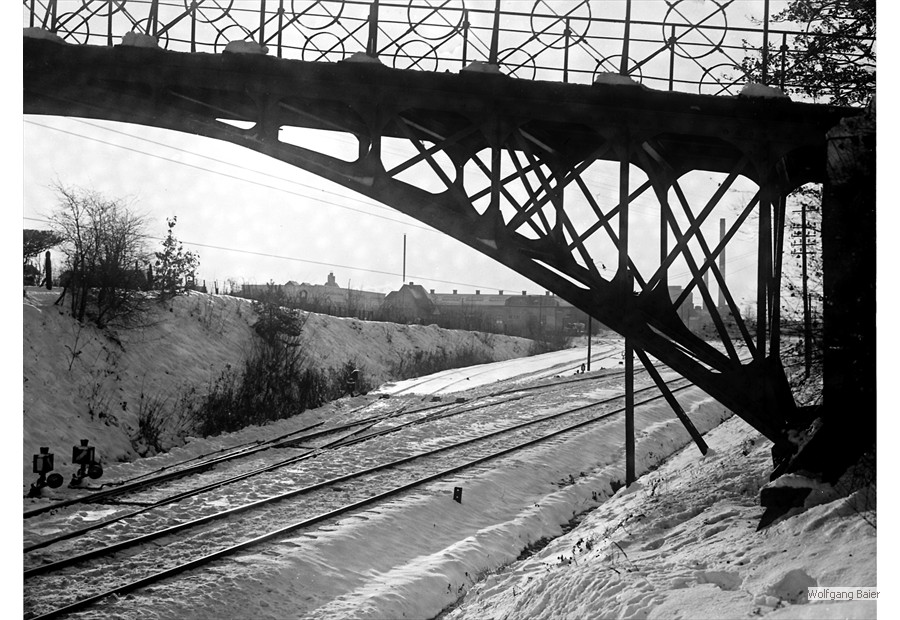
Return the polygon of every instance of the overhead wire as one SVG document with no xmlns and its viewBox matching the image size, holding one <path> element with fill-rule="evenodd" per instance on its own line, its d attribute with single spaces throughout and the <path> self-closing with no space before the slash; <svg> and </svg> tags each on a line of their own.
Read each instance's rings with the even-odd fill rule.
<svg viewBox="0 0 900 620">
<path fill-rule="evenodd" d="M 76 132 L 41 123 L 25 120 L 26 123 L 118 148 L 218 175 L 266 188 L 314 200 L 326 204 L 430 232 L 441 233 L 431 228 L 405 222 L 326 200 L 300 192 L 296 192 L 223 172 L 104 140 Z M 167 144 L 111 128 L 77 119 L 71 119 L 85 125 L 180 152 L 217 163 L 235 167 L 240 165 L 182 148 Z M 267 257 L 356 270 L 387 275 L 403 275 L 392 272 L 335 264 L 296 257 L 283 256 L 185 241 L 191 245 L 227 251 L 240 252 Z M 258 170 L 250 170 L 250 172 L 283 182 L 333 195 L 345 199 L 361 203 L 366 206 L 387 210 L 391 208 L 309 185 Z M 410 276 L 422 280 L 466 286 L 489 288 L 502 288 L 462 283 L 414 275 Z M 618 189 L 610 183 L 604 183 L 594 176 L 585 175 L 586 183 L 611 190 Z M 652 208 L 632 204 L 631 207 L 644 211 Z M 344 136 L 334 136 L 338 141 L 349 142 Z M 395 149 L 387 149 L 400 156 L 406 155 Z M 672 274 L 676 277 L 688 274 Z"/>
<path fill-rule="evenodd" d="M 403 274 L 395 272 L 327 262 L 290 256 L 279 255 L 261 252 L 202 243 L 181 239 L 181 243 L 189 246 L 206 248 L 276 259 L 305 263 L 377 274 L 383 275 L 402 276 Z M 407 277 L 422 281 L 456 285 L 489 290 L 504 290 L 509 287 L 499 287 L 480 284 L 465 283 L 445 280 L 407 273 Z M 47 224 L 52 223 L 47 219 L 23 216 L 23 219 Z M 148 239 L 162 241 L 165 239 L 151 235 L 144 235 Z"/>
<path fill-rule="evenodd" d="M 186 162 L 107 141 L 75 132 L 31 121 L 24 121 L 27 123 L 103 144 L 130 151 L 139 154 L 218 175 L 266 188 L 313 200 L 322 203 L 411 227 L 439 234 L 435 229 L 391 218 L 316 197 L 248 179 Z M 198 157 L 212 159 L 200 154 L 192 153 Z M 291 181 L 286 182 L 295 183 Z"/>
</svg>

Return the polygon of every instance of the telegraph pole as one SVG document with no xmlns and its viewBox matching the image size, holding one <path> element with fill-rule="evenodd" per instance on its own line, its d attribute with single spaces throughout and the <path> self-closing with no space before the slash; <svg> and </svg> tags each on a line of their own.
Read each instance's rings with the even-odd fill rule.
<svg viewBox="0 0 900 620">
<path fill-rule="evenodd" d="M 806 378 L 810 376 L 812 364 L 812 337 L 811 304 L 808 282 L 808 257 L 809 245 L 814 242 L 808 239 L 809 232 L 815 228 L 809 226 L 807 220 L 807 206 L 806 202 L 801 202 L 801 213 L 800 230 L 791 234 L 795 241 L 799 237 L 799 244 L 792 243 L 792 251 L 799 245 L 801 260 L 801 291 L 803 307 L 804 368 Z M 796 223 L 792 227 L 797 228 Z"/>
<path fill-rule="evenodd" d="M 812 358 L 812 335 L 811 322 L 810 303 L 808 287 L 807 256 L 807 233 L 806 210 L 806 202 L 801 203 L 801 227 L 802 235 L 801 239 L 802 289 L 804 316 L 804 334 L 805 346 L 804 353 L 805 377 L 808 378 L 811 372 Z"/>
<path fill-rule="evenodd" d="M 588 315 L 587 333 L 588 337 L 587 347 L 587 351 L 586 370 L 589 371 L 591 370 L 591 353 L 592 325 L 592 316 Z"/>
</svg>

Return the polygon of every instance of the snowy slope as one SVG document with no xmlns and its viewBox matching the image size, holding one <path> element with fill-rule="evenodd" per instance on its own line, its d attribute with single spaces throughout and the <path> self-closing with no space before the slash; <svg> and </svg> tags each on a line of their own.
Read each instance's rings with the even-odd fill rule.
<svg viewBox="0 0 900 620">
<path fill-rule="evenodd" d="M 740 618 L 764 616 L 770 618 L 876 618 L 875 602 L 807 603 L 806 586 L 876 586 L 876 530 L 862 515 L 864 490 L 853 496 L 823 498 L 823 503 L 757 532 L 760 513 L 759 490 L 768 480 L 771 444 L 736 417 L 707 434 L 707 441 L 716 449 L 701 460 L 687 448 L 629 489 L 624 489 L 587 516 L 579 526 L 532 557 L 497 572 L 472 588 L 459 607 L 447 615 L 448 620 L 492 618 Z"/>
<path fill-rule="evenodd" d="M 31 459 L 41 446 L 48 446 L 54 454 L 56 471 L 75 471 L 68 464 L 72 446 L 87 438 L 105 464 L 138 457 L 132 442 L 141 405 L 151 398 L 163 399 L 168 407 L 175 407 L 179 399 L 205 390 L 229 364 L 238 367 L 254 336 L 251 326 L 255 321 L 249 300 L 194 292 L 156 308 L 141 327 L 105 334 L 89 325 L 80 326 L 67 311 L 53 304 L 60 292 L 26 286 L 23 307 L 23 485 L 25 489 L 37 478 L 31 471 Z M 302 334 L 304 349 L 315 366 L 334 369 L 349 361 L 356 364 L 365 380 L 376 386 L 390 379 L 393 364 L 417 351 L 451 351 L 472 347 L 503 360 L 526 355 L 532 341 L 521 338 L 442 329 L 433 326 L 401 325 L 311 314 Z"/>
</svg>

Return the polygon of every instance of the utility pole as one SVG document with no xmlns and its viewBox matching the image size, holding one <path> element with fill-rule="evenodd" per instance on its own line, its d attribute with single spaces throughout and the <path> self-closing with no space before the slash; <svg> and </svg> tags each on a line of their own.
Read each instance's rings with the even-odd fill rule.
<svg viewBox="0 0 900 620">
<path fill-rule="evenodd" d="M 403 254 L 402 275 L 402 284 L 406 284 L 406 233 L 403 236 Z"/>
<path fill-rule="evenodd" d="M 804 314 L 804 334 L 805 346 L 804 351 L 805 377 L 808 378 L 811 372 L 812 356 L 812 337 L 810 307 L 810 303 L 808 287 L 807 256 L 807 233 L 806 210 L 806 202 L 801 203 L 801 225 L 802 235 L 801 248 L 802 258 L 801 262 L 802 266 L 802 290 Z"/>
<path fill-rule="evenodd" d="M 807 202 L 801 202 L 801 219 L 798 232 L 796 223 L 792 226 L 795 230 L 792 234 L 792 252 L 796 255 L 795 250 L 799 245 L 801 261 L 801 290 L 803 309 L 804 364 L 805 378 L 810 376 L 812 364 L 812 337 L 811 304 L 808 282 L 808 259 L 809 245 L 813 244 L 815 240 L 808 240 L 809 231 L 815 231 L 815 227 L 809 225 L 807 221 Z M 799 239 L 799 244 L 795 242 Z"/>
<path fill-rule="evenodd" d="M 588 314 L 588 320 L 587 333 L 588 337 L 587 350 L 586 371 L 591 371 L 591 349 L 592 341 L 591 343 L 592 335 L 592 316 Z"/>
</svg>

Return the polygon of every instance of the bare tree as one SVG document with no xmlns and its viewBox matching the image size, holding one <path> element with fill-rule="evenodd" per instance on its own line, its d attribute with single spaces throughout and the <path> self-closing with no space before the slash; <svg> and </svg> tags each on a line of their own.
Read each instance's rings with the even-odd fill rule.
<svg viewBox="0 0 900 620">
<path fill-rule="evenodd" d="M 53 230 L 63 239 L 61 248 L 66 258 L 67 273 L 60 275 L 60 283 L 64 288 L 61 299 L 69 292 L 72 314 L 81 322 L 87 317 L 101 327 L 114 322 L 127 323 L 137 318 L 145 307 L 145 298 L 140 291 L 145 275 L 137 266 L 147 261 L 145 225 L 145 217 L 136 213 L 122 200 L 110 199 L 92 190 L 67 186 L 57 183 L 53 187 L 59 198 L 59 208 L 49 217 Z"/>
</svg>

